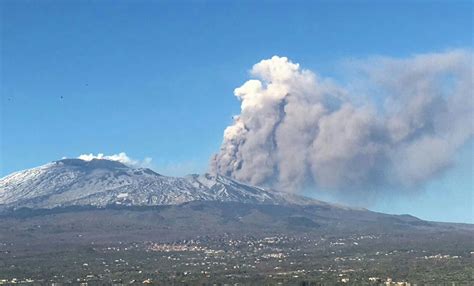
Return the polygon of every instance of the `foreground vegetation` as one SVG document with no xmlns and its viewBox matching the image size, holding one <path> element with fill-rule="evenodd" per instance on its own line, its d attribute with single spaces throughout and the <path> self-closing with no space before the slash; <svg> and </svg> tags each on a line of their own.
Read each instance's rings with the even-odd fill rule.
<svg viewBox="0 0 474 286">
<path fill-rule="evenodd" d="M 246 222 L 243 228 L 237 228 L 232 220 L 210 224 L 204 223 L 219 219 L 213 216 L 198 217 L 203 223 L 196 226 L 186 225 L 174 215 L 169 217 L 164 210 L 74 210 L 76 211 L 36 215 L 3 217 L 0 222 L 0 226 L 3 231 L 0 236 L 0 284 L 15 284 L 58 285 L 62 283 L 89 285 L 118 284 L 205 285 L 209 284 L 246 285 L 337 285 L 421 285 L 426 284 L 473 285 L 474 251 L 472 226 L 466 225 L 434 224 L 429 226 L 402 228 L 377 227 L 372 230 L 356 231 L 363 228 L 325 228 L 302 219 L 286 221 L 286 227 L 259 229 Z M 188 213 L 181 208 L 181 216 L 209 215 L 214 209 L 203 212 L 199 206 L 198 212 Z M 246 214 L 256 219 L 261 217 L 262 213 L 257 214 L 252 210 Z M 240 213 L 236 220 L 242 220 L 246 217 Z"/>
</svg>

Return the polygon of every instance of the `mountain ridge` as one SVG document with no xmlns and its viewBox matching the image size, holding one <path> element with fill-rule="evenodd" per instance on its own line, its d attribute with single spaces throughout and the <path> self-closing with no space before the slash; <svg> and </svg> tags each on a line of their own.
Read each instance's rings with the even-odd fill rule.
<svg viewBox="0 0 474 286">
<path fill-rule="evenodd" d="M 175 205 L 193 201 L 208 201 L 237 202 L 259 204 L 294 204 L 301 205 L 312 204 L 343 208 L 349 208 L 297 195 L 270 190 L 245 184 L 219 174 L 193 174 L 182 177 L 171 177 L 162 175 L 147 168 L 134 168 L 117 161 L 102 159 L 93 159 L 89 161 L 78 159 L 62 159 L 37 167 L 13 173 L 0 179 L 0 205 L 4 208 L 17 208 L 46 209 L 73 206 L 87 206 L 104 207 L 109 205 L 140 206 Z"/>
</svg>

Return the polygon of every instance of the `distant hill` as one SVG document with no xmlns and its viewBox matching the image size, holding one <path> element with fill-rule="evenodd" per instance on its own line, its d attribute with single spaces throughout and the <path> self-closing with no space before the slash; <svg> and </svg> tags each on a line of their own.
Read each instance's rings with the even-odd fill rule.
<svg viewBox="0 0 474 286">
<path fill-rule="evenodd" d="M 199 231 L 205 223 L 208 231 L 217 233 L 234 230 L 241 233 L 264 232 L 369 232 L 428 231 L 450 228 L 465 228 L 472 230 L 471 225 L 440 224 L 424 221 L 409 215 L 390 215 L 373 212 L 367 210 L 336 205 L 296 195 L 269 190 L 244 184 L 224 176 L 207 174 L 182 177 L 170 177 L 161 175 L 147 168 L 133 168 L 115 161 L 96 159 L 89 161 L 77 159 L 64 159 L 35 168 L 17 172 L 0 179 L 0 214 L 5 217 L 31 217 L 52 216 L 69 217 L 73 216 L 82 217 L 92 213 L 96 216 L 106 218 L 103 214 L 114 213 L 114 217 L 126 224 L 134 220 L 136 210 L 142 214 L 141 223 L 149 224 L 162 230 L 183 234 L 183 229 L 190 234 L 205 234 Z"/>
</svg>

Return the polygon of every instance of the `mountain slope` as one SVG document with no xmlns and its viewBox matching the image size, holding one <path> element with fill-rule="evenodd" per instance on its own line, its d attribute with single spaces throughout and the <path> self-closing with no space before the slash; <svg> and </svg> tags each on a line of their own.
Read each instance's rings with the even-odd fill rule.
<svg viewBox="0 0 474 286">
<path fill-rule="evenodd" d="M 472 244 L 474 225 L 429 222 L 407 215 L 390 215 L 365 210 L 341 207 L 297 196 L 284 194 L 246 185 L 218 175 L 192 175 L 182 178 L 165 177 L 147 169 L 135 169 L 113 161 L 101 160 L 84 161 L 73 159 L 53 162 L 40 167 L 15 173 L 0 180 L 0 202 L 7 209 L 0 209 L 0 275 L 16 282 L 18 277 L 41 281 L 75 283 L 81 281 L 97 284 L 111 284 L 125 280 L 129 285 L 141 285 L 150 278 L 161 284 L 225 284 L 273 285 L 277 282 L 287 285 L 301 285 L 305 281 L 333 285 L 339 283 L 342 274 L 350 278 L 354 285 L 368 285 L 368 277 L 397 277 L 401 280 L 415 280 L 411 273 L 422 273 L 420 282 L 449 281 L 471 282 L 472 266 Z M 203 280 L 207 271 L 212 271 L 212 275 Z"/>
<path fill-rule="evenodd" d="M 161 175 L 146 168 L 132 168 L 119 162 L 101 159 L 95 159 L 88 161 L 77 159 L 63 159 L 36 168 L 20 171 L 0 179 L 0 205 L 10 208 L 26 207 L 31 208 L 50 208 L 72 206 L 91 206 L 104 207 L 112 204 L 116 205 L 139 206 L 174 205 L 194 201 L 211 201 L 265 204 L 307 204 L 330 205 L 325 203 L 303 197 L 271 191 L 243 184 L 224 176 L 207 174 L 201 175 L 191 175 L 184 177 L 170 177 Z"/>
</svg>

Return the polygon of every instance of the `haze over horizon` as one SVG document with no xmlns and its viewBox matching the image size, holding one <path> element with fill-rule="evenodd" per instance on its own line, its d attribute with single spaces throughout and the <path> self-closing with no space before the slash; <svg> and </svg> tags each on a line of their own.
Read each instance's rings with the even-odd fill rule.
<svg viewBox="0 0 474 286">
<path fill-rule="evenodd" d="M 58 2 L 28 4 L 10 1 L 2 5 L 2 55 L 0 176 L 63 158 L 102 158 L 121 161 L 133 166 L 146 166 L 166 175 L 181 175 L 206 172 L 209 168 L 247 183 L 303 194 L 315 198 L 368 207 L 373 210 L 390 213 L 407 213 L 429 220 L 474 223 L 473 205 L 472 10 L 468 2 L 434 3 L 428 7 L 420 2 L 409 7 L 404 3 L 369 3 L 345 7 L 322 3 L 291 6 L 244 2 L 208 8 L 206 3 L 193 3 L 190 9 L 160 1 L 148 6 L 124 4 L 68 5 Z"/>
</svg>

